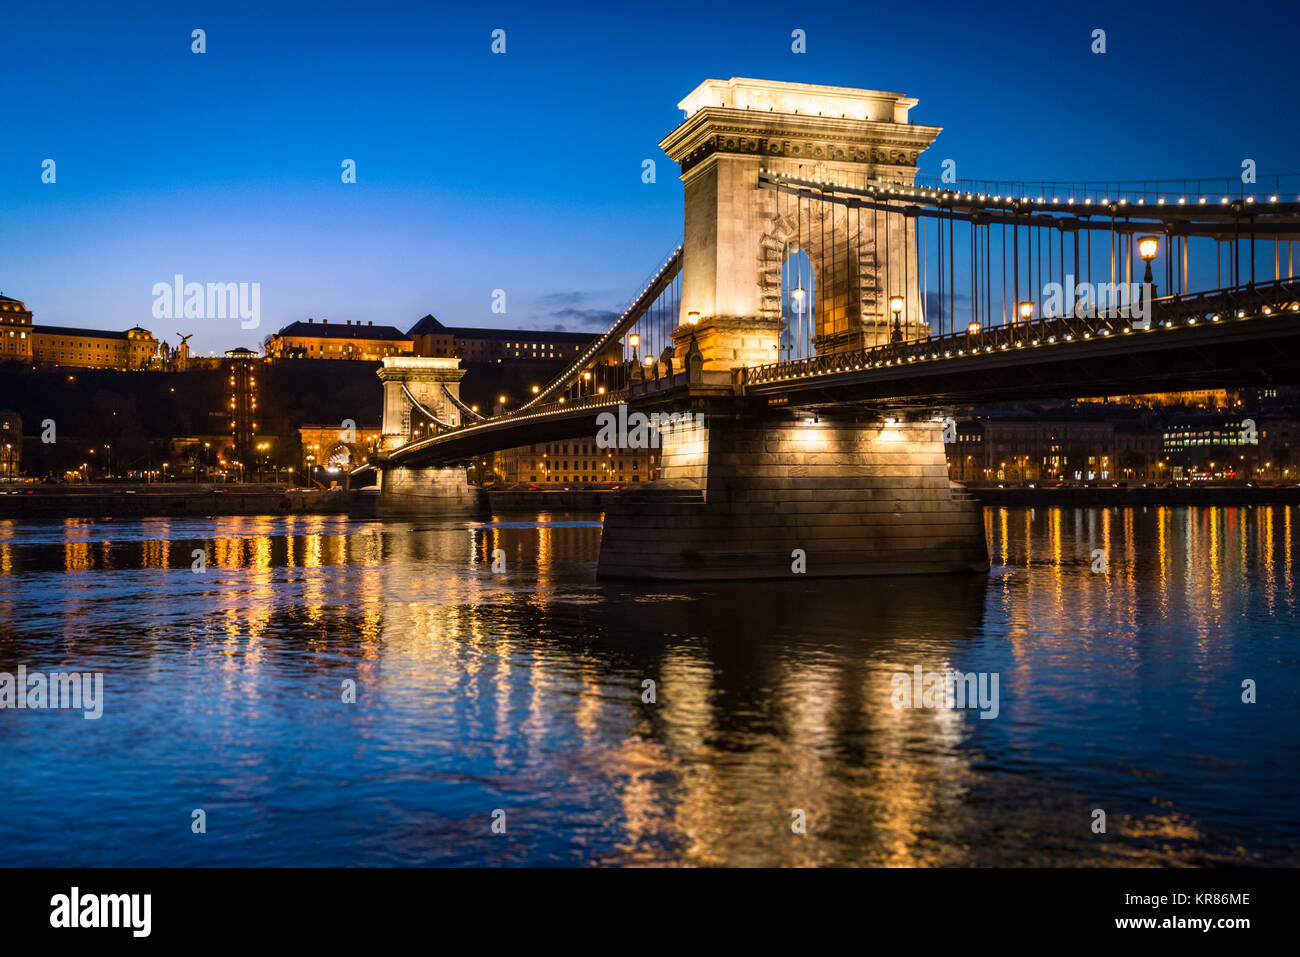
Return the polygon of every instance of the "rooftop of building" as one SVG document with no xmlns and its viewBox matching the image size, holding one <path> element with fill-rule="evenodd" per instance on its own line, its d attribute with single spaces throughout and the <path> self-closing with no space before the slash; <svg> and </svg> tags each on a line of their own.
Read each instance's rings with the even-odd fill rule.
<svg viewBox="0 0 1300 957">
<path fill-rule="evenodd" d="M 408 332 L 408 336 L 438 334 L 448 334 L 457 338 L 503 340 L 532 339 L 577 344 L 587 344 L 597 337 L 600 333 L 580 333 L 531 329 L 502 329 L 479 327 L 454 327 L 443 324 L 432 315 L 428 314 L 420 319 Z"/>
<path fill-rule="evenodd" d="M 341 324 L 323 320 L 317 323 L 313 318 L 305 321 L 296 321 L 280 329 L 277 335 L 283 337 L 306 337 L 340 339 L 400 341 L 410 338 L 395 327 L 387 325 L 376 326 L 371 322 L 363 324 L 359 321 L 354 323 L 349 320 Z"/>
<path fill-rule="evenodd" d="M 33 334 L 43 334 L 90 338 L 113 339 L 128 339 L 128 331 L 117 331 L 85 328 L 42 325 L 33 326 Z"/>
</svg>

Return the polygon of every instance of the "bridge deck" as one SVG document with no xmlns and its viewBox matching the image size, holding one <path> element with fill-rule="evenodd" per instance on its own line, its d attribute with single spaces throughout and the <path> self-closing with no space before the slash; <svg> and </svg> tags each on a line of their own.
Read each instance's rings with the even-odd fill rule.
<svg viewBox="0 0 1300 957">
<path fill-rule="evenodd" d="M 1059 397 L 1086 397 L 1269 382 L 1279 375 L 1300 374 L 1300 280 L 1285 280 L 1155 301 L 1150 329 L 1140 330 L 1122 316 L 1072 317 L 999 326 L 975 333 L 959 333 L 708 375 L 707 381 L 692 386 L 684 373 L 635 385 L 630 390 L 536 406 L 473 423 L 403 447 L 380 461 L 398 465 L 425 466 L 463 461 L 488 452 L 530 444 L 596 435 L 595 417 L 624 403 L 641 408 L 680 408 L 692 403 L 761 400 L 770 405 L 808 406 L 867 402 L 882 408 Z"/>
</svg>

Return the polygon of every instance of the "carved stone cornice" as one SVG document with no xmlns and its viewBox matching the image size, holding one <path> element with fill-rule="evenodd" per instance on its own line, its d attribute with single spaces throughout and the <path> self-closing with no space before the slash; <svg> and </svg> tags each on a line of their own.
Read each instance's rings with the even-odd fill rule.
<svg viewBox="0 0 1300 957">
<path fill-rule="evenodd" d="M 715 155 L 739 155 L 760 157 L 790 163 L 829 163 L 881 165 L 915 168 L 921 151 L 929 147 L 941 131 L 940 127 L 796 114 L 766 113 L 722 107 L 704 107 L 692 115 L 660 142 L 661 149 L 680 164 L 683 175 Z"/>
</svg>

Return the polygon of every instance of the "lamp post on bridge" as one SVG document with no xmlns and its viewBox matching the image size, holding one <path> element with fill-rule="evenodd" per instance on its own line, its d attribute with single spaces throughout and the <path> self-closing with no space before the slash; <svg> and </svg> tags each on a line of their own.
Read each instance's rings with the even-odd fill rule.
<svg viewBox="0 0 1300 957">
<path fill-rule="evenodd" d="M 632 372 L 628 379 L 635 380 L 639 378 L 639 371 L 640 361 L 638 355 L 638 348 L 640 340 L 640 336 L 633 332 L 629 337 L 629 342 L 632 348 L 631 367 Z"/>
<path fill-rule="evenodd" d="M 1139 237 L 1137 244 L 1140 257 L 1145 262 L 1144 285 L 1151 289 L 1151 299 L 1155 300 L 1158 290 L 1153 278 L 1152 263 L 1158 252 L 1159 246 L 1159 237 L 1152 235 Z"/>
<path fill-rule="evenodd" d="M 1017 309 L 1018 317 L 1018 321 L 1027 324 L 1032 320 L 1034 309 L 1034 302 L 1026 300 L 1018 303 Z"/>
<path fill-rule="evenodd" d="M 696 334 L 696 328 L 700 320 L 700 314 L 696 311 L 690 311 L 687 316 L 687 322 L 691 330 L 691 338 L 684 364 L 688 385 L 696 385 L 702 383 L 703 363 L 703 357 L 699 349 Z"/>
<path fill-rule="evenodd" d="M 903 341 L 903 335 L 900 321 L 900 317 L 904 307 L 904 301 L 902 296 L 892 296 L 889 301 L 890 309 L 893 315 L 893 329 L 891 338 L 891 342 L 898 343 Z"/>
</svg>

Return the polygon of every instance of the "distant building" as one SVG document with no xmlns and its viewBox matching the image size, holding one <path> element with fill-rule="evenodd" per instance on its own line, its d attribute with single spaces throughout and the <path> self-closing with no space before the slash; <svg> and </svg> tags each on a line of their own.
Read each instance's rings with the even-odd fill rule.
<svg viewBox="0 0 1300 957">
<path fill-rule="evenodd" d="M 34 326 L 32 334 L 32 358 L 34 362 L 54 365 L 126 370 L 151 368 L 158 354 L 158 342 L 151 332 L 137 326 L 124 332 L 117 332 L 70 327 Z"/>
<path fill-rule="evenodd" d="M 570 362 L 579 357 L 585 348 L 597 338 L 596 334 L 445 326 L 432 315 L 425 315 L 405 334 L 394 326 L 345 321 L 342 325 L 313 319 L 291 323 L 269 338 L 266 345 L 266 355 L 271 358 L 315 358 L 379 360 L 388 355 L 411 354 L 430 357 L 458 357 L 466 362 L 495 363 L 522 361 Z M 620 351 L 622 346 L 616 343 L 610 349 Z"/>
<path fill-rule="evenodd" d="M 975 419 L 957 423 L 955 439 L 947 448 L 950 478 L 962 481 L 1087 481 L 1115 479 L 1115 427 L 1109 422 Z"/>
<path fill-rule="evenodd" d="M 23 302 L 0 295 L 0 361 L 8 359 L 27 361 L 31 359 L 31 334 L 33 315 Z"/>
<path fill-rule="evenodd" d="M 425 315 L 406 333 L 413 339 L 415 354 L 427 356 L 457 356 L 467 362 L 540 361 L 571 361 L 579 357 L 583 349 L 597 338 L 597 334 L 530 330 L 517 330 L 446 326 L 431 315 Z"/>
<path fill-rule="evenodd" d="M 1162 433 L 1153 429 L 1142 429 L 1117 426 L 1114 437 L 1115 477 L 1126 480 L 1160 480 L 1169 476 L 1168 463 L 1164 455 Z"/>
<path fill-rule="evenodd" d="M 23 444 L 21 415 L 11 410 L 0 410 L 0 479 L 11 480 L 21 475 L 22 450 Z"/>
<path fill-rule="evenodd" d="M 1258 430 L 1251 431 L 1246 428 L 1244 417 L 1203 416 L 1166 425 L 1162 434 L 1165 452 L 1171 454 L 1200 449 L 1222 451 L 1244 445 L 1258 445 Z"/>
<path fill-rule="evenodd" d="M 393 326 L 346 321 L 342 325 L 323 320 L 319 324 L 312 317 L 305 322 L 297 321 L 284 327 L 268 339 L 266 346 L 267 358 L 297 358 L 379 360 L 388 355 L 411 354 L 412 340 Z"/>
<path fill-rule="evenodd" d="M 1163 453 L 1178 475 L 1198 479 L 1235 479 L 1286 480 L 1297 474 L 1296 452 L 1300 445 L 1300 423 L 1290 419 L 1206 414 L 1169 423 L 1162 429 Z"/>
<path fill-rule="evenodd" d="M 497 452 L 493 458 L 493 470 L 498 481 L 508 485 L 525 484 L 544 486 L 580 486 L 588 484 L 633 484 L 651 480 L 657 476 L 660 459 L 660 449 L 600 449 L 593 439 L 538 444 Z"/>
<path fill-rule="evenodd" d="M 138 326 L 122 332 L 86 328 L 34 325 L 32 312 L 20 301 L 0 295 L 0 361 L 7 358 L 53 365 L 126 370 L 150 368 L 158 363 L 159 343 L 152 333 Z"/>
<path fill-rule="evenodd" d="M 1241 405 L 1239 392 L 1226 389 L 1199 390 L 1088 398 L 1083 398 L 1077 401 L 1088 403 L 1116 403 L 1138 408 L 1156 408 L 1183 407 L 1209 409 L 1226 409 Z"/>
</svg>

